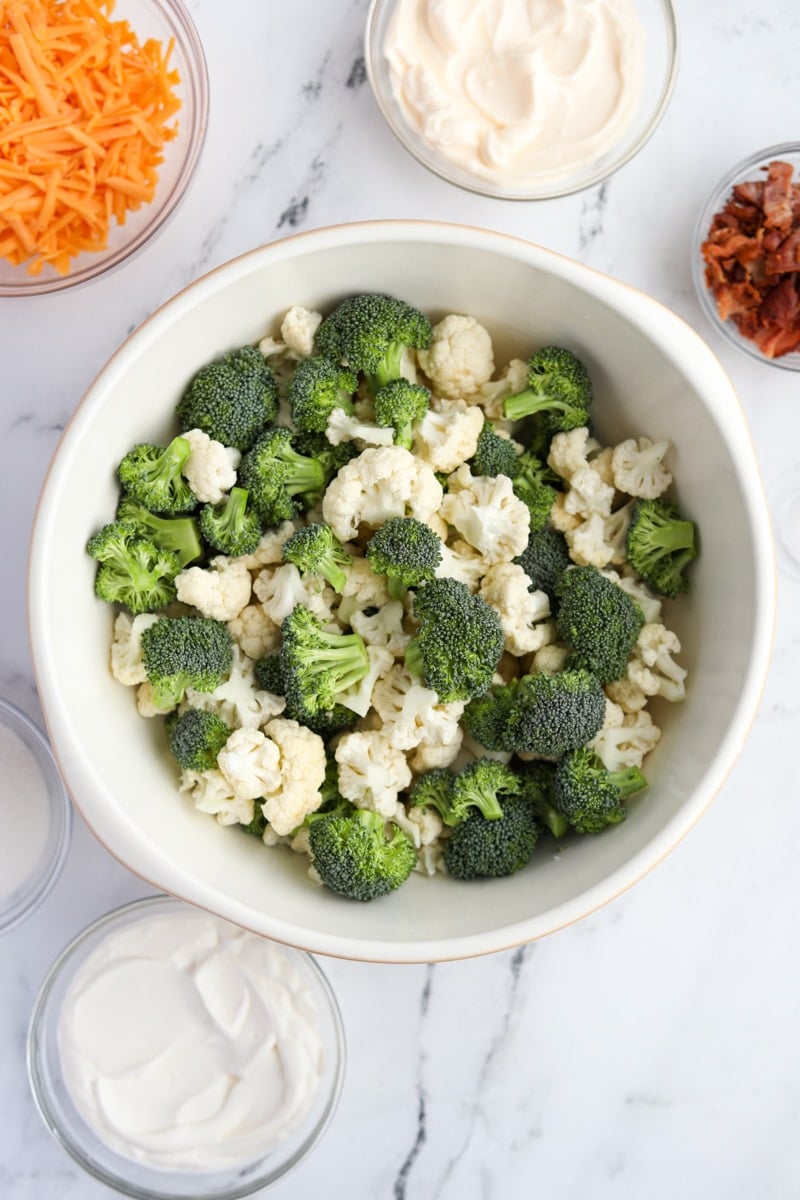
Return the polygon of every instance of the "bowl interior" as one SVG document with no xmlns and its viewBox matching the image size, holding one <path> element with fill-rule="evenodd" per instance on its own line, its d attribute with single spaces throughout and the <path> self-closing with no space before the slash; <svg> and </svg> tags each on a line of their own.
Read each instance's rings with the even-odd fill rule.
<svg viewBox="0 0 800 1200">
<path fill-rule="evenodd" d="M 322 230 L 257 250 L 198 281 L 145 323 L 106 366 L 67 428 L 45 486 L 35 527 L 29 584 L 29 624 L 40 691 L 56 755 L 76 803 L 102 842 L 130 868 L 162 888 L 267 935 L 319 952 L 393 961 L 445 958 L 495 950 L 555 929 L 611 898 L 656 863 L 692 824 L 721 783 L 746 734 L 763 685 L 771 640 L 774 578 L 768 520 L 746 425 L 731 385 L 706 345 L 670 312 L 638 293 L 545 250 L 499 235 L 447 225 L 384 222 Z M 575 841 L 555 859 L 542 851 L 521 874 L 501 881 L 466 884 L 414 876 L 397 894 L 369 905 L 350 904 L 313 885 L 305 876 L 306 860 L 287 851 L 266 851 L 259 843 L 200 814 L 178 793 L 160 722 L 138 719 L 133 692 L 114 681 L 107 667 L 112 615 L 92 594 L 93 565 L 84 552 L 86 538 L 113 513 L 116 500 L 114 466 L 134 442 L 169 436 L 174 405 L 197 366 L 224 350 L 260 338 L 292 303 L 322 307 L 358 290 L 385 290 L 408 299 L 435 317 L 452 310 L 472 313 L 493 332 L 498 363 L 549 342 L 566 344 L 587 361 L 596 386 L 596 423 L 601 439 L 638 435 L 670 439 L 680 504 L 700 525 L 703 549 L 694 569 L 691 595 L 668 613 L 681 639 L 691 682 L 685 704 L 657 709 L 664 736 L 647 763 L 651 784 L 625 823 L 604 836 Z"/>
</svg>

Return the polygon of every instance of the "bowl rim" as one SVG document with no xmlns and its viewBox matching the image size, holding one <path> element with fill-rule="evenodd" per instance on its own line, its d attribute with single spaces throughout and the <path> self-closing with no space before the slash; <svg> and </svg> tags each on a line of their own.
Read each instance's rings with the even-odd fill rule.
<svg viewBox="0 0 800 1200">
<path fill-rule="evenodd" d="M 727 198 L 733 186 L 748 172 L 767 165 L 772 160 L 792 155 L 798 159 L 796 168 L 800 182 L 800 141 L 790 141 L 772 145 L 750 154 L 728 169 L 709 194 L 698 215 L 691 241 L 691 256 L 690 269 L 696 293 L 702 309 L 710 324 L 734 347 L 762 365 L 792 372 L 800 371 L 800 349 L 779 358 L 770 358 L 761 352 L 755 344 L 741 334 L 733 323 L 720 317 L 714 297 L 706 284 L 701 249 L 713 218 Z"/>
<path fill-rule="evenodd" d="M 25 263 L 19 265 L 20 281 L 0 283 L 0 298 L 26 298 L 50 294 L 84 286 L 113 272 L 137 255 L 161 234 L 184 201 L 196 171 L 207 134 L 209 113 L 209 74 L 204 49 L 195 23 L 183 0 L 145 0 L 149 4 L 159 10 L 176 33 L 176 39 L 185 55 L 188 67 L 182 86 L 191 94 L 193 102 L 191 116 L 185 142 L 186 148 L 178 173 L 158 213 L 144 224 L 130 242 L 126 241 L 107 257 L 99 250 L 85 266 L 63 276 L 55 274 L 32 276 L 25 273 Z M 178 114 L 180 120 L 187 110 L 181 109 Z M 183 128 L 178 137 L 183 140 Z"/>
<path fill-rule="evenodd" d="M 89 794 L 72 799 L 102 845 L 128 869 L 150 885 L 276 941 L 314 953 L 351 960 L 387 963 L 412 963 L 457 960 L 510 949 L 576 922 L 615 899 L 655 867 L 688 833 L 725 782 L 747 738 L 766 683 L 774 634 L 776 606 L 776 564 L 767 503 L 743 406 L 725 369 L 703 339 L 675 313 L 646 293 L 551 250 L 518 237 L 463 224 L 405 219 L 354 222 L 297 233 L 245 252 L 189 284 L 147 318 L 114 352 L 79 402 L 63 432 L 44 479 L 34 516 L 27 575 L 27 611 L 31 654 L 45 718 L 57 760 L 63 740 L 58 698 L 52 694 L 48 675 L 47 626 L 44 608 L 48 517 L 55 511 L 59 481 L 69 473 L 68 450 L 118 377 L 170 323 L 230 281 L 262 269 L 265 262 L 293 256 L 299 247 L 311 251 L 361 243 L 430 241 L 485 250 L 547 270 L 600 299 L 641 329 L 647 313 L 647 335 L 658 340 L 662 353 L 678 364 L 692 352 L 696 378 L 704 380 L 708 409 L 731 456 L 744 476 L 743 500 L 754 534 L 754 551 L 757 561 L 752 650 L 733 717 L 716 755 L 687 802 L 643 849 L 599 882 L 541 914 L 481 933 L 434 940 L 421 938 L 395 942 L 321 933 L 261 914 L 260 924 L 254 924 L 252 908 L 204 885 L 169 864 L 170 884 L 158 877 L 159 856 L 131 824 L 127 828 L 137 853 L 123 860 L 110 844 L 108 829 L 118 825 L 118 815 L 110 821 Z M 85 786 L 73 755 L 65 756 L 61 774 Z"/>
<path fill-rule="evenodd" d="M 668 69 L 658 102 L 639 138 L 624 152 L 579 182 L 558 185 L 558 181 L 533 193 L 512 192 L 478 179 L 471 181 L 467 173 L 462 176 L 457 170 L 449 170 L 447 160 L 435 154 L 422 155 L 404 122 L 395 120 L 378 77 L 378 72 L 373 53 L 373 36 L 376 23 L 388 6 L 396 4 L 399 0 L 370 0 L 363 37 L 364 63 L 373 98 L 388 129 L 411 157 L 420 165 L 436 177 L 467 192 L 488 198 L 528 203 L 574 195 L 606 181 L 638 154 L 648 142 L 662 121 L 670 102 L 676 85 L 680 62 L 680 29 L 674 0 L 658 0 L 663 9 L 667 33 Z"/>
</svg>

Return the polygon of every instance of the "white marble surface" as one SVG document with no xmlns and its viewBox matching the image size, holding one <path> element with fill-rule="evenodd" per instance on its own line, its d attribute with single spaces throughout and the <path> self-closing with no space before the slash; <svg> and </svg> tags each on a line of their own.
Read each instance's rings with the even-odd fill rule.
<svg viewBox="0 0 800 1200">
<path fill-rule="evenodd" d="M 800 1104 L 800 1027 L 797 1019 L 800 810 L 795 781 L 800 625 L 798 584 L 782 573 L 774 662 L 761 710 L 744 753 L 714 805 L 684 843 L 651 875 L 603 911 L 537 944 L 486 959 L 446 965 L 393 968 L 332 961 L 324 964 L 340 998 L 349 1038 L 349 1066 L 342 1102 L 329 1132 L 313 1156 L 271 1192 L 275 1199 L 508 1200 L 536 1195 L 544 1200 L 780 1200 L 800 1194 L 796 1127 Z M 755 363 L 724 344 L 706 324 L 692 290 L 687 251 L 695 216 L 716 178 L 748 152 L 797 136 L 797 52 L 800 18 L 796 0 L 677 0 L 683 42 L 680 81 L 664 122 L 644 151 L 605 186 L 560 201 L 532 204 L 493 202 L 456 191 L 418 168 L 384 128 L 365 82 L 359 42 L 368 0 L 236 1 L 188 0 L 208 54 L 212 88 L 211 124 L 198 179 L 164 236 L 123 269 L 85 289 L 35 300 L 0 300 L 0 513 L 0 693 L 39 715 L 25 633 L 25 551 L 38 490 L 65 421 L 104 360 L 145 316 L 196 276 L 242 251 L 296 230 L 373 217 L 433 217 L 485 226 L 526 236 L 636 285 L 668 304 L 706 337 L 732 375 L 746 409 L 767 488 L 799 458 L 800 377 Z M 96 915 L 147 890 L 100 848 L 78 819 L 67 867 L 54 892 L 30 921 L 0 942 L 0 1016 L 3 1040 L 0 1080 L 0 1196 L 4 1200 L 96 1200 L 113 1194 L 83 1174 L 45 1133 L 27 1089 L 24 1055 L 26 1024 L 35 990 L 51 960 L 69 938 Z"/>
</svg>

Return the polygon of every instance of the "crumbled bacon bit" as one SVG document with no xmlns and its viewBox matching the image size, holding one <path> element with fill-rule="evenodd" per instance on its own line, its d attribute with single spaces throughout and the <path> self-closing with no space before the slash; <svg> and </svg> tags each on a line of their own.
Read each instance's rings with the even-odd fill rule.
<svg viewBox="0 0 800 1200">
<path fill-rule="evenodd" d="M 775 358 L 800 348 L 800 183 L 792 183 L 793 169 L 789 163 L 774 161 L 765 166 L 766 179 L 746 181 L 735 185 L 725 205 L 714 217 L 701 250 L 705 264 L 705 280 L 715 298 L 721 319 L 733 321 L 742 335 L 755 343 L 766 357 Z"/>
</svg>

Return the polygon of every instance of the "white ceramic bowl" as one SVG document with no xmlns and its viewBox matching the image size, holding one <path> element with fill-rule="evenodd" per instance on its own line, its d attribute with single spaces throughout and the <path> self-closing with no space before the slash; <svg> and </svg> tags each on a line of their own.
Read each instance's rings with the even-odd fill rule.
<svg viewBox="0 0 800 1200">
<path fill-rule="evenodd" d="M 706 344 L 675 315 L 641 293 L 532 244 L 483 230 L 424 222 L 375 222 L 320 230 L 267 245 L 217 269 L 176 296 L 131 336 L 100 373 L 65 432 L 47 478 L 35 523 L 29 579 L 29 621 L 39 689 L 55 753 L 74 801 L 102 843 L 129 868 L 162 889 L 268 936 L 316 952 L 360 959 L 400 962 L 450 959 L 500 950 L 557 929 L 610 901 L 663 858 L 696 821 L 727 776 L 753 721 L 768 667 L 774 616 L 774 560 L 766 505 L 745 419 L 731 383 Z M 691 595 L 672 612 L 690 677 L 687 701 L 657 710 L 664 736 L 646 764 L 651 786 L 624 824 L 596 838 L 575 839 L 557 859 L 542 854 L 524 871 L 505 880 L 467 883 L 414 876 L 398 893 L 364 906 L 340 899 L 308 882 L 304 857 L 265 848 L 197 813 L 176 792 L 174 767 L 161 750 L 154 723 L 137 718 L 131 692 L 113 680 L 107 667 L 112 616 L 92 594 L 94 566 L 83 550 L 88 536 L 113 513 L 117 497 L 114 466 L 135 441 L 167 437 L 181 388 L 201 363 L 233 346 L 258 339 L 292 303 L 326 308 L 349 292 L 383 290 L 408 299 L 435 317 L 452 310 L 472 313 L 492 330 L 499 362 L 551 342 L 567 344 L 587 362 L 595 382 L 597 431 L 605 440 L 644 434 L 672 439 L 678 501 L 700 524 L 703 551 L 693 567 Z"/>
</svg>

